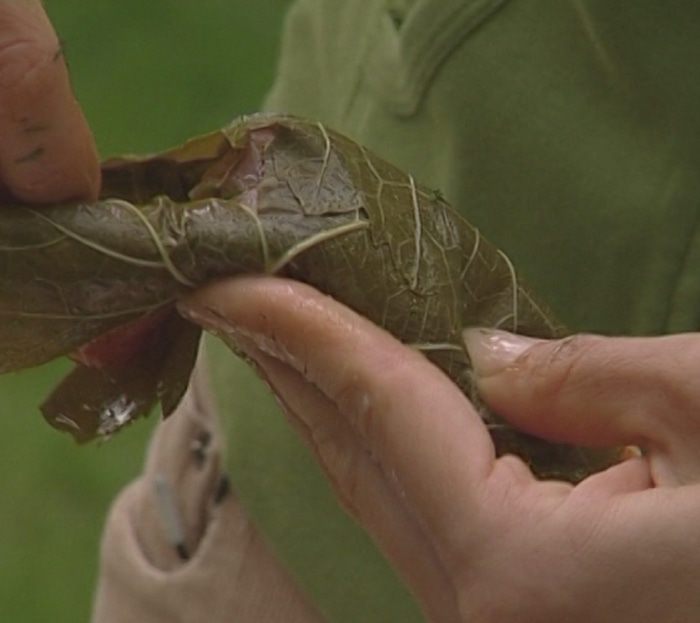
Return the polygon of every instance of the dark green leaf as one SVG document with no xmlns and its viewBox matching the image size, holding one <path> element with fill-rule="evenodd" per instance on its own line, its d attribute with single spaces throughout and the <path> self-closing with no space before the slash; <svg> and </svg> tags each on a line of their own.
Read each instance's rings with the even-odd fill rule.
<svg viewBox="0 0 700 623">
<path fill-rule="evenodd" d="M 46 208 L 15 207 L 0 212 L 0 317 L 0 370 L 7 371 L 38 364 L 82 347 L 109 331 L 172 304 L 181 293 L 217 277 L 246 273 L 281 274 L 309 283 L 361 313 L 425 355 L 446 372 L 476 404 L 480 404 L 471 384 L 470 367 L 461 336 L 465 326 L 490 326 L 546 338 L 562 333 L 556 322 L 521 283 L 510 261 L 444 201 L 440 193 L 421 187 L 414 179 L 345 137 L 315 123 L 283 116 L 254 116 L 240 120 L 224 130 L 192 140 L 180 148 L 147 158 L 124 158 L 105 163 L 102 200 L 92 204 L 59 205 Z M 170 413 L 183 393 L 193 363 L 198 333 L 173 320 L 161 331 L 156 356 L 140 352 L 134 361 L 97 371 L 79 368 L 43 407 L 50 420 L 66 423 L 84 412 L 92 414 L 94 423 L 77 422 L 83 438 L 102 433 L 108 405 L 135 404 L 134 413 L 146 411 L 157 398 Z M 577 479 L 612 462 L 614 453 L 555 446 L 518 433 L 481 407 L 499 451 L 523 455 L 540 475 Z"/>
</svg>

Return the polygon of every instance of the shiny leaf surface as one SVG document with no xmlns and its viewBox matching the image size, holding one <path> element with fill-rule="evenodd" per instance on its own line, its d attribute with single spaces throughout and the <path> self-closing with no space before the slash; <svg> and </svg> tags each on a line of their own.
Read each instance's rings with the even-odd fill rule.
<svg viewBox="0 0 700 623">
<path fill-rule="evenodd" d="M 80 440 L 107 435 L 160 401 L 166 415 L 176 407 L 194 363 L 198 332 L 168 312 L 179 295 L 214 278 L 245 273 L 280 274 L 309 283 L 366 316 L 433 360 L 479 406 L 471 381 L 469 360 L 460 338 L 464 327 L 491 326 L 544 338 L 561 334 L 557 323 L 520 282 L 511 262 L 436 193 L 420 186 L 415 180 L 354 142 L 316 123 L 283 116 L 258 115 L 241 119 L 223 130 L 195 139 L 177 149 L 145 158 L 127 157 L 105 162 L 102 199 L 96 203 L 60 205 L 40 209 L 20 205 L 0 211 L 0 371 L 16 370 L 76 351 L 83 362 L 42 407 L 46 416 L 55 426 L 71 431 Z M 575 480 L 614 461 L 615 453 L 548 444 L 517 432 L 480 406 L 499 452 L 520 453 L 540 475 Z M 145 332 L 143 318 L 166 318 Z M 139 335 L 137 347 L 124 350 L 129 335 Z"/>
</svg>

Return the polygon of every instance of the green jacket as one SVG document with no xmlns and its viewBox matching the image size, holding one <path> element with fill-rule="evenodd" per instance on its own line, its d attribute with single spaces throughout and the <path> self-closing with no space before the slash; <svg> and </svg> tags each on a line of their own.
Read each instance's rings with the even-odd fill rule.
<svg viewBox="0 0 700 623">
<path fill-rule="evenodd" d="M 360 141 L 442 193 L 490 239 L 506 251 L 526 280 L 573 330 L 645 334 L 695 330 L 700 316 L 700 236 L 696 225 L 700 211 L 700 82 L 695 75 L 700 53 L 700 4 L 694 0 L 393 0 L 299 0 L 288 13 L 278 74 L 266 108 L 318 119 Z M 364 534 L 340 510 L 312 458 L 283 419 L 265 388 L 221 346 L 211 343 L 215 384 L 229 434 L 231 475 L 244 503 L 290 568 L 331 622 L 421 621 L 417 609 Z"/>
</svg>

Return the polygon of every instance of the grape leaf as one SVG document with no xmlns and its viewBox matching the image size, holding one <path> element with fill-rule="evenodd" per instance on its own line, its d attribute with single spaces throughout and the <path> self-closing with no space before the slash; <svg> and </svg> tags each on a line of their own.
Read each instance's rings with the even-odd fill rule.
<svg viewBox="0 0 700 623">
<path fill-rule="evenodd" d="M 44 207 L 16 206 L 0 211 L 0 372 L 34 366 L 70 352 L 98 352 L 97 344 L 112 344 L 117 352 L 121 336 L 137 331 L 140 344 L 129 356 L 106 356 L 96 362 L 86 357 L 42 407 L 49 422 L 83 440 L 110 434 L 160 401 L 165 416 L 174 409 L 186 386 L 195 358 L 199 331 L 175 315 L 174 303 L 181 294 L 215 278 L 245 273 L 278 274 L 309 283 L 377 323 L 440 367 L 478 406 L 499 451 L 520 454 L 540 476 L 576 480 L 617 460 L 617 452 L 550 444 L 515 431 L 481 404 L 472 383 L 470 363 L 461 338 L 464 327 L 488 326 L 540 337 L 561 336 L 562 328 L 522 284 L 507 256 L 485 239 L 440 196 L 352 140 L 317 123 L 281 115 L 254 115 L 172 150 L 148 157 L 124 157 L 104 163 L 101 199 L 93 203 L 74 203 Z M 156 318 L 155 327 L 142 335 L 135 328 L 147 318 Z"/>
</svg>

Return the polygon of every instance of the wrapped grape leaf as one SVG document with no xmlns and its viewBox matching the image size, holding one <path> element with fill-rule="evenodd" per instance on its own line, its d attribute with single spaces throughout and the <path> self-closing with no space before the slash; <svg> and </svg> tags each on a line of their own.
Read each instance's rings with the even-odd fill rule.
<svg viewBox="0 0 700 623">
<path fill-rule="evenodd" d="M 176 315 L 174 302 L 184 292 L 217 277 L 248 273 L 278 274 L 309 283 L 374 321 L 436 363 L 479 406 L 461 333 L 469 326 L 498 327 L 534 336 L 551 337 L 561 333 L 556 322 L 520 283 L 508 258 L 487 241 L 436 193 L 420 186 L 412 178 L 349 139 L 316 123 L 283 116 L 257 115 L 241 119 L 221 131 L 197 138 L 174 150 L 144 158 L 126 157 L 104 163 L 101 200 L 37 208 L 17 205 L 0 211 L 0 372 L 34 366 L 70 352 L 79 364 L 41 407 L 50 424 L 72 433 L 80 441 L 107 436 L 160 403 L 166 417 L 176 406 L 187 385 L 196 354 L 199 330 Z M 514 452 L 525 458 L 539 475 L 576 480 L 615 461 L 615 453 L 550 444 L 517 432 L 480 406 L 499 452 Z"/>
</svg>

